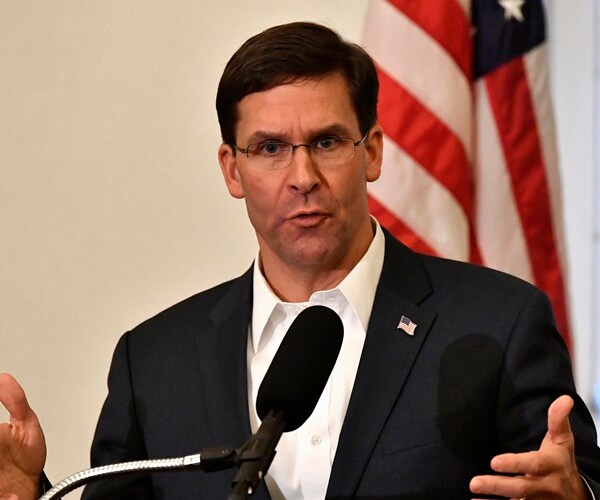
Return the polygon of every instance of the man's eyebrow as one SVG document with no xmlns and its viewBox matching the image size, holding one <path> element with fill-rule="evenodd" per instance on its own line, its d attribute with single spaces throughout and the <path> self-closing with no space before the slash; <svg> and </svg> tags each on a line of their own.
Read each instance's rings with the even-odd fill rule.
<svg viewBox="0 0 600 500">
<path fill-rule="evenodd" d="M 254 132 L 249 136 L 248 140 L 248 144 L 253 144 L 263 142 L 268 140 L 275 141 L 286 142 L 284 135 L 278 132 L 259 130 Z"/>
<path fill-rule="evenodd" d="M 329 135 L 334 135 L 342 137 L 352 137 L 349 127 L 340 123 L 333 123 L 322 128 L 316 129 L 309 133 L 305 141 L 311 142 L 317 138 Z M 250 135 L 248 139 L 248 144 L 254 144 L 263 142 L 268 140 L 282 142 L 290 142 L 290 140 L 285 133 L 277 131 L 257 130 Z"/>
<path fill-rule="evenodd" d="M 310 136 L 314 138 L 329 135 L 336 135 L 342 137 L 351 137 L 351 133 L 349 128 L 342 124 L 338 123 L 334 123 L 316 131 Z"/>
</svg>

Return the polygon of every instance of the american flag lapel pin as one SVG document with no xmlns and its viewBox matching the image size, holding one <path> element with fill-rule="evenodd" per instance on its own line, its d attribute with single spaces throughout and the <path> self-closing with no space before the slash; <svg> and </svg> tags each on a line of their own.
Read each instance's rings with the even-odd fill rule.
<svg viewBox="0 0 600 500">
<path fill-rule="evenodd" d="M 402 316 L 398 325 L 397 328 L 403 331 L 407 334 L 411 336 L 414 336 L 415 330 L 417 326 L 417 324 L 415 323 L 409 318 L 403 315 Z"/>
</svg>

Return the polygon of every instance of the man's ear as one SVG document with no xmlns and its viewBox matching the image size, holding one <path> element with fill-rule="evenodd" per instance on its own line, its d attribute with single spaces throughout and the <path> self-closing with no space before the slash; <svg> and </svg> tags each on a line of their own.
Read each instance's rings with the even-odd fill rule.
<svg viewBox="0 0 600 500">
<path fill-rule="evenodd" d="M 383 154 L 383 128 L 377 123 L 371 130 L 369 136 L 365 142 L 365 148 L 367 155 L 366 177 L 368 182 L 372 182 L 376 180 L 380 177 Z"/>
<path fill-rule="evenodd" d="M 222 143 L 218 151 L 218 158 L 222 173 L 228 190 L 231 196 L 238 199 L 244 198 L 244 191 L 237 165 L 237 159 L 231 146 Z"/>
</svg>

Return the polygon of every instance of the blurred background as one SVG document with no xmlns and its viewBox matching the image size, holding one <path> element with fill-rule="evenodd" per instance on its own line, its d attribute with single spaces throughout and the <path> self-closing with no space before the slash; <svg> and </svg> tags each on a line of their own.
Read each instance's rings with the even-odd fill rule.
<svg viewBox="0 0 600 500">
<path fill-rule="evenodd" d="M 224 187 L 215 154 L 220 143 L 214 100 L 219 77 L 229 57 L 248 37 L 272 25 L 297 20 L 322 22 L 360 44 L 369 1 L 193 0 L 57 0 L 53 1 L 1 0 L 0 5 L 0 370 L 12 373 L 21 381 L 45 428 L 49 451 L 46 472 L 54 482 L 89 465 L 88 453 L 98 413 L 106 393 L 106 376 L 115 342 L 123 332 L 175 302 L 245 271 L 256 253 L 256 243 L 242 203 L 229 197 Z M 576 378 L 580 393 L 591 407 L 599 368 L 600 242 L 599 122 L 600 8 L 592 0 L 546 1 L 551 82 L 556 120 L 563 194 L 567 262 L 566 276 L 570 302 Z"/>
</svg>

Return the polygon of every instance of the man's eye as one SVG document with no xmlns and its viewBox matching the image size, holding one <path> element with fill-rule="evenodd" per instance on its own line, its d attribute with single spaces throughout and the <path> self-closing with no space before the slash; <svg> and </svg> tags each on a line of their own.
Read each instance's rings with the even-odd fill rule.
<svg viewBox="0 0 600 500">
<path fill-rule="evenodd" d="M 264 142 L 259 144 L 258 144 L 251 148 L 251 152 L 258 155 L 270 156 L 274 156 L 281 153 L 285 151 L 285 144 L 274 142 Z"/>
<path fill-rule="evenodd" d="M 332 149 L 339 145 L 339 139 L 335 138 L 324 138 L 315 142 L 315 147 L 320 150 L 327 150 Z"/>
</svg>

